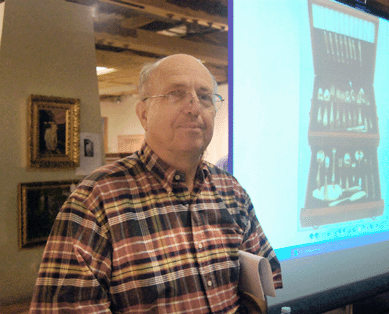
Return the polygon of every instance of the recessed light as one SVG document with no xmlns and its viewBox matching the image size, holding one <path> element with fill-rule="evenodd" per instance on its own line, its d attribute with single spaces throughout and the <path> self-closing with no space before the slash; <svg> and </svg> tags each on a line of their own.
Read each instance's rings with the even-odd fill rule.
<svg viewBox="0 0 389 314">
<path fill-rule="evenodd" d="M 113 68 L 101 67 L 97 66 L 99 67 L 96 67 L 96 69 L 97 75 L 101 75 L 114 72 L 115 71 L 117 70 Z"/>
</svg>

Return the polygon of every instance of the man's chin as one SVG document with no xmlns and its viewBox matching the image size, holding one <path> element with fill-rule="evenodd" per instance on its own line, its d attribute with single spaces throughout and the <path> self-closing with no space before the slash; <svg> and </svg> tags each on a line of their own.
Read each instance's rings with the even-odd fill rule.
<svg viewBox="0 0 389 314">
<path fill-rule="evenodd" d="M 191 141 L 181 142 L 180 144 L 175 147 L 179 154 L 180 152 L 183 153 L 201 154 L 205 151 L 206 147 L 206 146 L 203 141 L 197 141 L 193 140 Z"/>
</svg>

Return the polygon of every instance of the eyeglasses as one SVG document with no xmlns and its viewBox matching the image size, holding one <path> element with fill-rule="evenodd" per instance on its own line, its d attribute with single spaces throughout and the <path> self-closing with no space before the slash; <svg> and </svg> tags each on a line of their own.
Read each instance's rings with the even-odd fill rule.
<svg viewBox="0 0 389 314">
<path fill-rule="evenodd" d="M 221 95 L 217 94 L 208 93 L 200 94 L 194 96 L 190 93 L 185 91 L 173 91 L 163 95 L 156 95 L 147 97 L 142 100 L 144 101 L 153 98 L 166 97 L 170 105 L 175 106 L 182 106 L 188 103 L 192 103 L 195 97 L 197 98 L 200 104 L 206 109 L 210 109 L 215 108 L 216 112 L 220 108 L 224 100 Z"/>
</svg>

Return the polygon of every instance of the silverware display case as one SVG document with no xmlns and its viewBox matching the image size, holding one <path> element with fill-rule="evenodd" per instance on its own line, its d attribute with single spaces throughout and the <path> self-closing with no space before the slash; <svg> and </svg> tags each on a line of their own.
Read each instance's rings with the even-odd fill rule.
<svg viewBox="0 0 389 314">
<path fill-rule="evenodd" d="M 318 0 L 312 0 L 308 2 L 313 58 L 315 76 L 313 93 L 311 104 L 308 140 L 312 153 L 304 207 L 300 213 L 301 227 L 317 227 L 321 225 L 381 216 L 384 209 L 384 201 L 381 196 L 377 151 L 380 139 L 377 112 L 374 93 L 374 77 L 379 19 L 334 2 Z"/>
</svg>

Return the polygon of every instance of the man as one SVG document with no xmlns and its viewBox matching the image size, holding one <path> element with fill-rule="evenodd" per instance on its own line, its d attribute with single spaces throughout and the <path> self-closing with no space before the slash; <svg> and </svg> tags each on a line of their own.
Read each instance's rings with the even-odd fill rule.
<svg viewBox="0 0 389 314">
<path fill-rule="evenodd" d="M 214 95 L 216 84 L 208 70 L 195 58 L 182 54 L 166 57 L 153 65 L 143 69 L 140 78 L 139 94 L 140 98 L 136 108 L 137 114 L 145 131 L 145 142 L 140 150 L 131 156 L 97 170 L 83 181 L 64 205 L 56 220 L 45 250 L 31 305 L 30 313 L 54 312 L 79 313 L 236 313 L 240 305 L 237 286 L 239 272 L 238 249 L 266 256 L 272 264 L 276 287 L 282 286 L 279 264 L 257 221 L 249 197 L 232 176 L 202 159 L 203 154 L 212 137 L 217 104 L 221 102 L 221 96 Z"/>
</svg>

